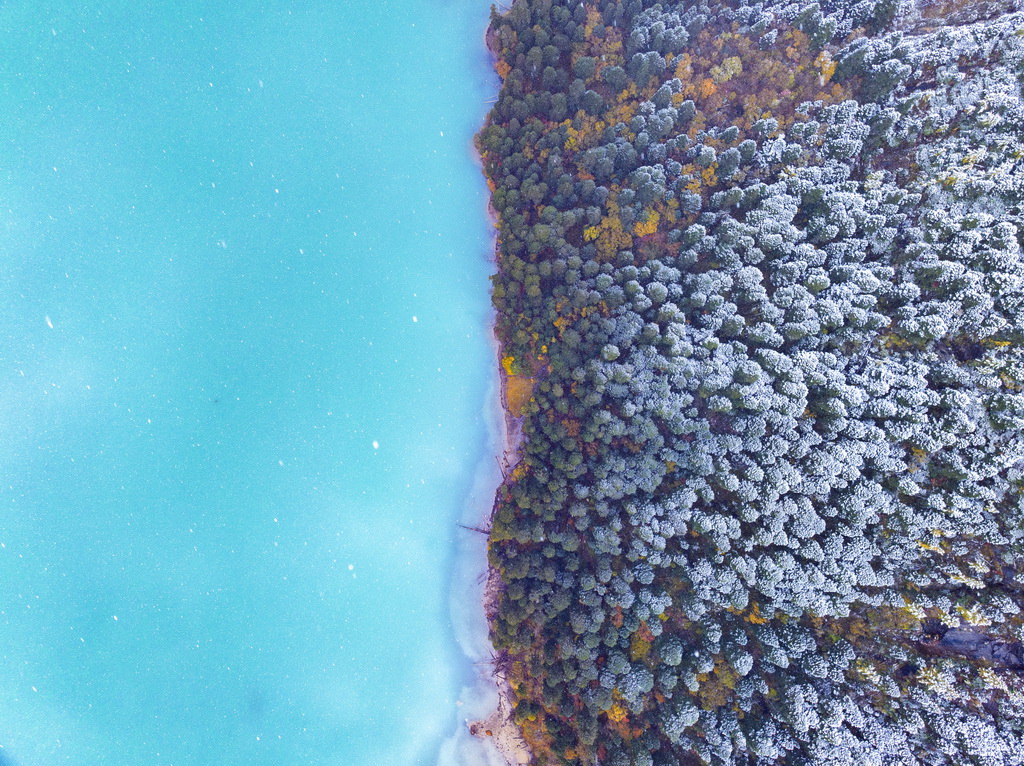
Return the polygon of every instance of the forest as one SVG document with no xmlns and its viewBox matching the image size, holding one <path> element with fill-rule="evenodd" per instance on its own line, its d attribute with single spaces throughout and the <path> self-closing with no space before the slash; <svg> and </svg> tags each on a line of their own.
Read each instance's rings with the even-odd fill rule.
<svg viewBox="0 0 1024 766">
<path fill-rule="evenodd" d="M 516 719 L 539 765 L 666 766 L 681 764 L 1006 765 L 1024 763 L 1024 263 L 1022 257 L 1024 16 L 1013 2 L 961 0 L 685 0 L 517 0 L 492 16 L 488 37 L 503 87 L 478 141 L 498 220 L 498 273 L 492 278 L 498 333 L 524 436 L 521 459 L 497 491 L 488 550 L 503 585 L 491 618 L 492 641 L 514 691 Z"/>
</svg>

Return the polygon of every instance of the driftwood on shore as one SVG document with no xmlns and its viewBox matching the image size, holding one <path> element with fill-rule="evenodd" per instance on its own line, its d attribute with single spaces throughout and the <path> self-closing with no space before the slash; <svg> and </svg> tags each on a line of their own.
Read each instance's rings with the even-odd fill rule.
<svg viewBox="0 0 1024 766">
<path fill-rule="evenodd" d="M 465 530 L 476 532 L 488 536 L 490 535 L 490 529 L 482 528 L 478 526 L 467 525 L 465 524 L 459 523 L 456 525 Z"/>
</svg>

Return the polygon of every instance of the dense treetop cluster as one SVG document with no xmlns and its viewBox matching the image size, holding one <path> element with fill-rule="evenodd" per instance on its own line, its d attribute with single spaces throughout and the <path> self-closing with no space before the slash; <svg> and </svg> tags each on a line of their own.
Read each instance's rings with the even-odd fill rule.
<svg viewBox="0 0 1024 766">
<path fill-rule="evenodd" d="M 688 764 L 1020 764 L 1024 755 L 1024 496 L 1024 263 L 1022 259 L 1024 15 L 1006 2 L 911 4 L 903 0 L 617 1 L 516 0 L 506 14 L 494 13 L 489 37 L 504 86 L 479 141 L 499 222 L 498 327 L 510 373 L 535 384 L 524 415 L 523 459 L 499 490 L 491 528 L 490 555 L 504 582 L 491 630 L 517 694 L 515 714 L 540 763 L 642 766 Z"/>
</svg>

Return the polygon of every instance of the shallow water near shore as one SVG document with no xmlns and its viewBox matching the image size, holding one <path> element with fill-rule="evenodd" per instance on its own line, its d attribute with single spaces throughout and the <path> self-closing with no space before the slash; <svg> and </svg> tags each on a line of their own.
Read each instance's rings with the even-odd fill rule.
<svg viewBox="0 0 1024 766">
<path fill-rule="evenodd" d="M 494 476 L 488 397 L 495 365 L 489 339 L 490 232 L 484 213 L 486 189 L 469 149 L 495 87 L 482 41 L 489 5 L 482 0 L 380 0 L 356 3 L 37 3 L 0 9 L 0 79 L 8 102 L 0 117 L 0 169 L 3 331 L 0 337 L 0 657 L 0 753 L 17 766 L 308 764 L 415 766 L 437 762 L 439 749 L 486 694 L 454 639 L 479 645 L 483 630 L 471 608 L 452 612 L 449 590 L 468 564 L 457 522 L 481 506 Z M 474 764 L 474 747 L 457 736 L 445 745 L 448 762 Z"/>
</svg>

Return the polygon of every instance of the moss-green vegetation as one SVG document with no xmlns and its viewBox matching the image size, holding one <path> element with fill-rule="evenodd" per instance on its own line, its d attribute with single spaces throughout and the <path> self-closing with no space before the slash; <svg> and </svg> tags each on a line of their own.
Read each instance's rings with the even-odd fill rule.
<svg viewBox="0 0 1024 766">
<path fill-rule="evenodd" d="M 1024 264 L 1020 258 L 1024 110 L 1020 106 L 1024 16 L 995 3 L 915 7 L 893 0 L 782 3 L 517 0 L 490 28 L 504 87 L 479 142 L 500 220 L 499 267 L 493 289 L 503 347 L 536 385 L 525 412 L 524 459 L 499 490 L 489 551 L 505 583 L 492 633 L 517 689 L 516 714 L 541 763 L 647 766 L 654 764 L 1014 764 L 1024 751 L 1024 713 L 1021 599 L 1024 526 Z"/>
</svg>

